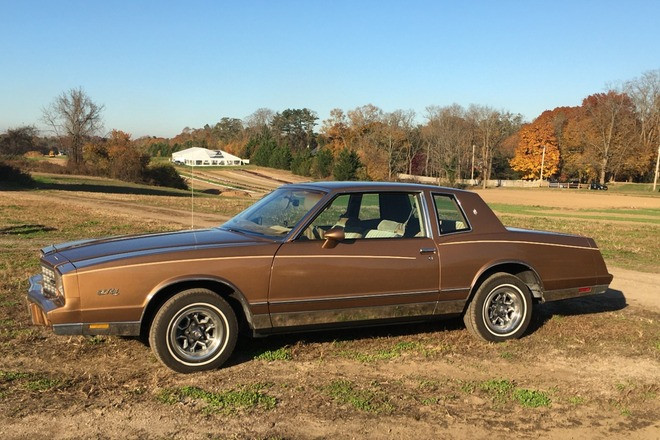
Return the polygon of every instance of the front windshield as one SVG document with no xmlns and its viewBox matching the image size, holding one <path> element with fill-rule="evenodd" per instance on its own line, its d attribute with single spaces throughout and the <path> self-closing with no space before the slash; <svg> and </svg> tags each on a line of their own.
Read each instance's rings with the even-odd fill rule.
<svg viewBox="0 0 660 440">
<path fill-rule="evenodd" d="M 277 237 L 287 235 L 311 208 L 323 197 L 324 193 L 315 191 L 283 188 L 276 190 L 265 197 L 221 226 L 222 228 L 268 236 Z"/>
</svg>

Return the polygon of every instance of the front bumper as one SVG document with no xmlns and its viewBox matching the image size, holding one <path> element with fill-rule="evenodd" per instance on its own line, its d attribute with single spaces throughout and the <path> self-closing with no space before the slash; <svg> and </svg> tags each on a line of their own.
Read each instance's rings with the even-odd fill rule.
<svg viewBox="0 0 660 440">
<path fill-rule="evenodd" d="M 60 322 L 64 317 L 72 315 L 72 312 L 66 308 L 63 300 L 59 298 L 50 298 L 45 296 L 43 292 L 43 278 L 40 273 L 29 278 L 30 285 L 27 296 L 28 304 L 28 309 L 31 316 L 32 323 L 35 325 L 47 326 L 52 328 L 55 334 L 62 335 L 71 335 L 82 334 L 83 330 L 83 323 L 72 323 Z"/>
<path fill-rule="evenodd" d="M 140 334 L 141 328 L 141 321 L 136 321 L 125 322 L 83 323 L 81 318 L 80 303 L 78 298 L 67 298 L 66 302 L 60 298 L 51 299 L 43 294 L 43 276 L 39 274 L 29 278 L 30 285 L 27 297 L 28 303 L 28 308 L 33 324 L 51 327 L 55 334 L 60 335 L 114 335 L 135 336 Z"/>
</svg>

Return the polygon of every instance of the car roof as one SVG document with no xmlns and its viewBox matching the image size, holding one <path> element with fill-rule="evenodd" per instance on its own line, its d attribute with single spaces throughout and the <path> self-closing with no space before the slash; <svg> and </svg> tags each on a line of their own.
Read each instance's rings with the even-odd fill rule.
<svg viewBox="0 0 660 440">
<path fill-rule="evenodd" d="M 354 181 L 322 181 L 320 182 L 311 182 L 299 183 L 284 185 L 290 187 L 316 189 L 330 192 L 346 190 L 376 191 L 380 190 L 395 191 L 397 190 L 404 191 L 440 190 L 450 192 L 466 192 L 458 189 L 431 185 L 427 185 L 414 183 L 392 182 L 376 182 Z"/>
</svg>

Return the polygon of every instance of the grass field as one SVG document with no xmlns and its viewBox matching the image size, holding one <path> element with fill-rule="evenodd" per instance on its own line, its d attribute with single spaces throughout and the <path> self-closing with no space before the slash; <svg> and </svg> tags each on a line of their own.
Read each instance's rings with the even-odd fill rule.
<svg viewBox="0 0 660 440">
<path fill-rule="evenodd" d="M 514 436 L 518 438 L 605 438 L 654 438 L 659 431 L 660 323 L 658 313 L 626 305 L 625 292 L 538 305 L 527 337 L 498 345 L 474 341 L 458 319 L 426 324 L 240 340 L 236 353 L 224 369 L 190 376 L 176 375 L 159 364 L 146 346 L 136 339 L 116 337 L 57 337 L 44 328 L 30 326 L 24 300 L 28 276 L 39 271 L 38 249 L 48 244 L 88 237 L 177 229 L 165 216 L 153 217 L 148 209 L 181 210 L 191 201 L 188 193 L 94 179 L 49 176 L 40 180 L 41 190 L 0 192 L 0 438 L 176 438 L 402 438 Z M 521 206 L 512 202 L 492 204 L 506 225 L 547 229 L 594 236 L 609 264 L 653 272 L 660 272 L 658 210 L 652 207 L 634 209 Z M 255 200 L 250 198 L 198 195 L 196 210 L 212 215 L 231 216 Z M 145 211 L 140 216 L 134 205 Z"/>
</svg>

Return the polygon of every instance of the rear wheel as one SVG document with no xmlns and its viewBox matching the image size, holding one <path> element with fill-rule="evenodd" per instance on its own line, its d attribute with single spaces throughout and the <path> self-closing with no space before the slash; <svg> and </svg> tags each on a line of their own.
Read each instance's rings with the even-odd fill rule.
<svg viewBox="0 0 660 440">
<path fill-rule="evenodd" d="M 183 373 L 188 373 L 218 368 L 229 358 L 236 344 L 238 329 L 237 319 L 230 305 L 216 293 L 206 289 L 190 289 L 179 293 L 164 303 L 155 315 L 149 334 L 149 342 L 157 358 L 172 370 Z"/>
<path fill-rule="evenodd" d="M 477 290 L 464 315 L 464 321 L 468 330 L 479 338 L 486 341 L 499 342 L 510 339 L 520 338 L 526 330 L 531 319 L 532 307 L 532 299 L 529 289 L 518 277 L 505 273 L 496 273 L 484 281 Z"/>
</svg>

